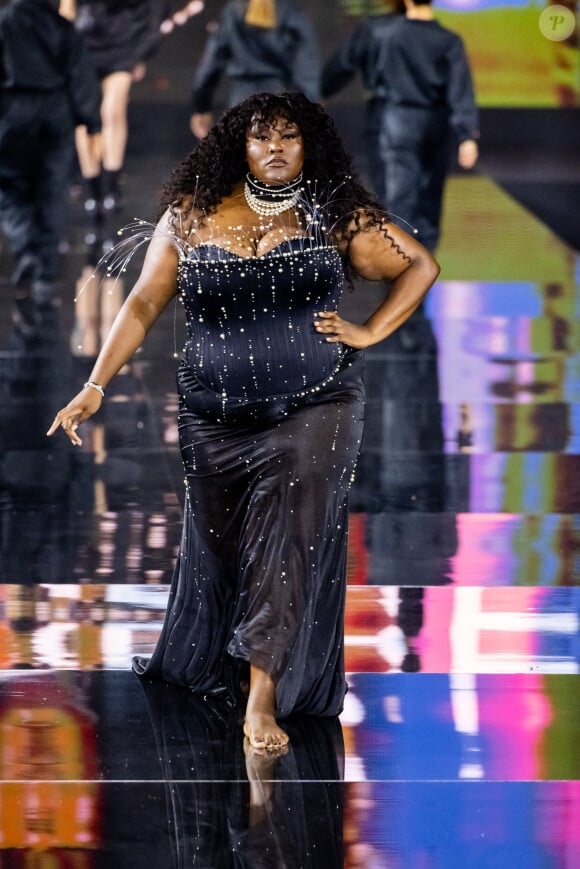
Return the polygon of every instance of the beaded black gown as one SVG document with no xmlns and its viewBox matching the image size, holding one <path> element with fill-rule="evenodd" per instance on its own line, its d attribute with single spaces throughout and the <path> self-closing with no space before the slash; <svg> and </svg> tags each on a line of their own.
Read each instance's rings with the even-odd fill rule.
<svg viewBox="0 0 580 869">
<path fill-rule="evenodd" d="M 345 280 L 339 251 L 312 238 L 290 238 L 261 256 L 242 257 L 211 243 L 199 244 L 180 256 L 179 287 L 186 314 L 188 339 L 178 373 L 180 446 L 185 469 L 186 495 L 183 535 L 162 633 L 151 659 L 134 658 L 133 666 L 138 675 L 184 685 L 198 693 L 228 693 L 243 702 L 240 686 L 249 679 L 249 662 L 271 674 L 277 686 L 277 716 L 284 719 L 294 711 L 331 717 L 341 711 L 346 689 L 343 655 L 343 630 L 346 575 L 347 497 L 359 449 L 363 422 L 362 362 L 360 354 L 315 332 L 315 312 L 337 309 Z"/>
</svg>

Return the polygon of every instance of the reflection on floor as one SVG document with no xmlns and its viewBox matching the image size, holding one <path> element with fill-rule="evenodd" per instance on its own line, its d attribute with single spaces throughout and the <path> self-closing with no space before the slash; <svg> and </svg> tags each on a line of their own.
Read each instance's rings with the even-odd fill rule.
<svg viewBox="0 0 580 869">
<path fill-rule="evenodd" d="M 351 504 L 345 651 L 350 690 L 341 720 L 290 720 L 291 749 L 276 758 L 262 758 L 245 750 L 238 711 L 226 703 L 139 681 L 129 670 L 131 655 L 148 653 L 158 636 L 180 535 L 182 476 L 176 441 L 173 371 L 182 333 L 179 309 L 171 310 L 109 391 L 102 414 L 86 426 L 81 450 L 43 435 L 53 413 L 83 380 L 134 273 L 132 265 L 120 280 L 90 278 L 106 237 L 84 240 L 82 226 L 73 221 L 62 306 L 37 312 L 13 303 L 6 285 L 0 297 L 0 710 L 0 867 L 120 867 L 279 867 L 435 869 L 512 866 L 565 869 L 580 867 L 580 440 L 580 375 L 577 255 L 488 179 L 468 175 L 449 184 L 441 260 L 444 273 L 422 309 L 387 342 L 367 352 L 367 430 Z M 143 179 L 162 177 L 154 163 L 127 180 L 134 213 L 150 216 Z M 344 313 L 362 320 L 379 289 L 366 283 L 345 298 Z M 0 250 L 0 274 L 10 274 L 8 255 Z"/>
<path fill-rule="evenodd" d="M 580 770 L 580 703 L 576 676 L 531 674 L 477 675 L 466 673 L 418 675 L 400 672 L 395 674 L 350 674 L 347 704 L 340 721 L 296 716 L 284 723 L 290 731 L 309 734 L 294 741 L 289 751 L 278 759 L 285 765 L 295 762 L 309 740 L 315 755 L 294 771 L 298 780 L 395 781 L 452 781 L 470 779 L 493 781 L 538 781 L 577 778 Z M 221 699 L 191 695 L 186 689 L 149 682 L 142 683 L 131 672 L 53 672 L 4 674 L 0 683 L 0 709 L 2 733 L 1 781 L 161 781 L 170 769 L 174 778 L 188 780 L 188 768 L 203 780 L 247 780 L 240 712 Z M 220 757 L 210 757 L 225 734 L 230 751 L 222 744 Z"/>
<path fill-rule="evenodd" d="M 0 816 L 4 849 L 80 849 L 85 861 L 69 865 L 93 866 L 93 849 L 103 849 L 111 866 L 144 865 L 149 847 L 161 866 L 295 866 L 390 865 L 416 866 L 431 851 L 435 866 L 458 866 L 457 854 L 470 865 L 499 865 L 494 855 L 529 854 L 532 865 L 575 866 L 574 862 L 549 863 L 576 841 L 580 794 L 577 779 L 580 773 L 580 703 L 576 676 L 437 674 L 353 674 L 343 720 L 296 718 L 285 723 L 292 739 L 288 752 L 276 757 L 258 756 L 244 748 L 239 711 L 222 701 L 194 696 L 179 688 L 143 682 L 127 671 L 86 673 L 54 671 L 33 674 L 14 671 L 0 682 Z M 348 853 L 367 853 L 366 862 L 347 863 Z M 172 845 L 180 860 L 169 860 Z"/>
</svg>

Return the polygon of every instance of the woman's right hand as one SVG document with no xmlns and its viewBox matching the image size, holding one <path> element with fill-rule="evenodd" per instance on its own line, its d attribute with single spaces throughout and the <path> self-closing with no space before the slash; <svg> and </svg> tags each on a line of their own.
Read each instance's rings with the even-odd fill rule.
<svg viewBox="0 0 580 869">
<path fill-rule="evenodd" d="M 103 399 L 99 392 L 91 387 L 85 387 L 63 408 L 57 413 L 51 426 L 47 432 L 48 436 L 52 436 L 59 427 L 63 429 L 71 441 L 73 445 L 82 445 L 82 440 L 77 433 L 78 426 L 99 410 Z"/>
<path fill-rule="evenodd" d="M 213 122 L 213 117 L 212 113 L 196 113 L 191 115 L 190 122 L 190 129 L 194 136 L 199 140 L 206 138 Z"/>
</svg>

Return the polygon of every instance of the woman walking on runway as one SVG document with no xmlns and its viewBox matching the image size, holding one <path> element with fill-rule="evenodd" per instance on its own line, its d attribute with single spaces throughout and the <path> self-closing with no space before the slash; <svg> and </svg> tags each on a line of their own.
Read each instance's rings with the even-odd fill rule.
<svg viewBox="0 0 580 869">
<path fill-rule="evenodd" d="M 294 711 L 332 717 L 341 712 L 346 688 L 343 657 L 343 623 L 346 582 L 347 497 L 362 434 L 363 390 L 360 350 L 385 339 L 412 314 L 439 273 L 437 263 L 421 245 L 394 225 L 358 181 L 329 115 L 301 94 L 255 94 L 227 112 L 173 173 L 164 191 L 161 217 L 152 235 L 141 273 L 117 318 L 86 385 L 56 416 L 48 434 L 62 427 L 74 445 L 81 443 L 77 427 L 99 409 L 108 382 L 131 357 L 170 300 L 179 295 L 185 308 L 189 338 L 177 373 L 180 443 L 186 478 L 186 506 L 182 542 L 162 633 L 151 660 L 134 659 L 137 674 L 185 685 L 196 693 L 229 694 L 246 706 L 244 731 L 254 748 L 280 749 L 289 740 L 280 722 Z M 355 276 L 391 283 L 385 299 L 363 324 L 348 323 L 337 312 L 343 285 Z"/>
</svg>

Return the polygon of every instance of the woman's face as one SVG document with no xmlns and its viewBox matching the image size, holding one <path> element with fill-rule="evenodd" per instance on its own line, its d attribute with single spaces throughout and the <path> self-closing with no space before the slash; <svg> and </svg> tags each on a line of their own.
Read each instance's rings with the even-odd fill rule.
<svg viewBox="0 0 580 869">
<path fill-rule="evenodd" d="M 304 143 L 298 126 L 282 117 L 278 117 L 270 122 L 257 121 L 252 124 L 246 138 L 246 158 L 250 171 L 258 180 L 271 185 L 283 185 L 297 177 L 302 169 L 304 160 Z"/>
</svg>

